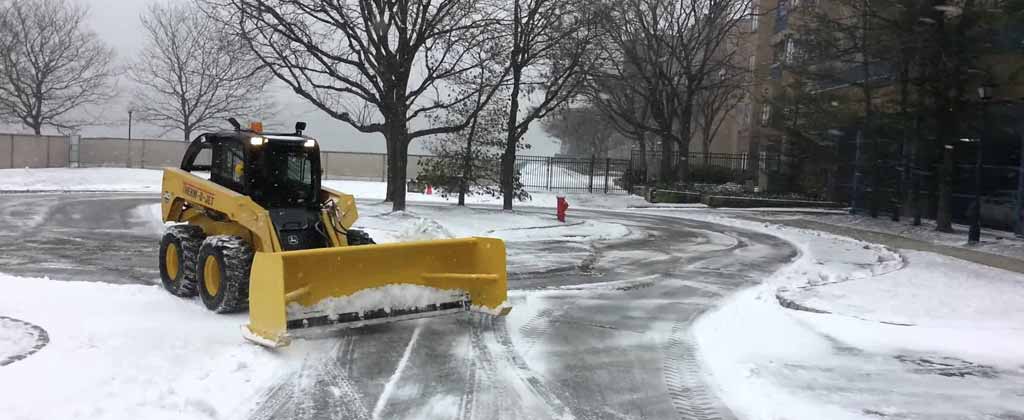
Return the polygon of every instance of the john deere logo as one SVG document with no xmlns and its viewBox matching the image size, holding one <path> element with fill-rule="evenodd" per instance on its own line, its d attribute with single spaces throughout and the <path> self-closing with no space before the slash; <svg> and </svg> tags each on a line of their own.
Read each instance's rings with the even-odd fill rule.
<svg viewBox="0 0 1024 420">
<path fill-rule="evenodd" d="M 289 235 L 288 238 L 288 243 L 291 245 L 298 245 L 299 243 L 299 239 L 297 235 Z"/>
</svg>

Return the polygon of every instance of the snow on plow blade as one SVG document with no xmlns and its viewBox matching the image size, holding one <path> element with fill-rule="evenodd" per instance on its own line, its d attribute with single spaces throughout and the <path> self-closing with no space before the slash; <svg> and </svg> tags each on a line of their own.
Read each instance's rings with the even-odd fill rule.
<svg viewBox="0 0 1024 420">
<path fill-rule="evenodd" d="M 243 336 L 259 344 L 274 347 L 288 345 L 290 330 L 314 327 L 356 327 L 370 324 L 441 315 L 468 310 L 505 316 L 511 309 L 506 302 L 507 290 L 506 255 L 503 241 L 490 238 L 465 238 L 458 239 L 329 248 L 271 253 L 256 253 L 250 276 L 250 323 L 243 327 Z"/>
</svg>

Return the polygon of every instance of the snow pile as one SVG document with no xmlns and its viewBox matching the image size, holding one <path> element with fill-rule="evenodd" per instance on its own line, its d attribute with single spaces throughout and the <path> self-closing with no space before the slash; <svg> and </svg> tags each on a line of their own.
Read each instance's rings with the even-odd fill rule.
<svg viewBox="0 0 1024 420">
<path fill-rule="evenodd" d="M 313 306 L 307 307 L 294 302 L 288 304 L 287 310 L 289 318 L 303 318 L 313 315 L 320 316 L 324 315 L 333 316 L 352 312 L 363 314 L 364 312 L 383 309 L 388 312 L 395 310 L 423 308 L 427 305 L 465 300 L 465 292 L 461 290 L 436 288 L 411 284 L 391 284 L 385 286 L 361 290 L 350 295 L 324 299 Z"/>
<path fill-rule="evenodd" d="M 166 228 L 166 224 L 162 222 L 162 211 L 160 202 L 155 204 L 141 205 L 132 210 L 128 222 L 133 226 L 139 226 L 141 230 L 147 233 L 163 234 Z"/>
<path fill-rule="evenodd" d="M 477 236 L 501 238 L 506 241 L 534 241 L 551 240 L 583 242 L 618 239 L 627 236 L 632 232 L 622 224 L 590 220 L 573 222 L 571 215 L 566 223 L 558 222 L 553 212 L 548 214 L 446 206 L 425 206 L 404 212 L 389 212 L 389 203 L 361 204 L 359 219 L 356 223 L 358 228 L 366 229 L 377 242 L 381 243 Z"/>
<path fill-rule="evenodd" d="M 112 191 L 137 192 L 160 191 L 163 171 L 155 170 L 119 168 L 48 168 L 46 169 L 0 169 L 0 191 Z"/>
<path fill-rule="evenodd" d="M 1024 332 L 1018 329 L 1024 321 L 1024 276 L 928 253 L 908 252 L 897 258 L 885 248 L 827 234 L 707 215 L 691 216 L 776 235 L 796 244 L 802 255 L 760 285 L 734 295 L 717 310 L 701 317 L 693 328 L 702 361 L 712 374 L 712 380 L 721 397 L 740 418 L 758 419 L 961 418 L 1024 412 L 1024 395 L 1019 393 L 1019 368 L 1024 362 Z M 789 302 L 795 310 L 782 307 L 779 302 Z"/>
<path fill-rule="evenodd" d="M 190 419 L 221 418 L 245 411 L 282 370 L 294 369 L 308 353 L 325 351 L 329 343 L 300 340 L 273 353 L 240 338 L 238 326 L 247 322 L 246 314 L 220 315 L 207 311 L 199 301 L 175 298 L 157 286 L 136 286 L 78 282 L 62 282 L 36 278 L 17 278 L 0 274 L 0 305 L 5 315 L 33 322 L 46 330 L 52 341 L 42 350 L 20 361 L 0 368 L 0 411 L 5 419 Z"/>
<path fill-rule="evenodd" d="M 34 350 L 40 339 L 38 331 L 32 328 L 30 325 L 11 319 L 0 317 L 0 367 L 7 361 L 11 361 L 16 357 L 24 355 Z"/>
<path fill-rule="evenodd" d="M 936 254 L 906 250 L 906 255 L 910 263 L 906 268 L 884 276 L 821 286 L 792 289 L 785 292 L 785 296 L 801 305 L 839 315 L 846 315 L 896 324 L 905 324 L 933 328 L 957 328 L 993 331 L 1015 329 L 1024 324 L 1024 289 L 1021 276 L 985 266 L 957 262 Z"/>
</svg>

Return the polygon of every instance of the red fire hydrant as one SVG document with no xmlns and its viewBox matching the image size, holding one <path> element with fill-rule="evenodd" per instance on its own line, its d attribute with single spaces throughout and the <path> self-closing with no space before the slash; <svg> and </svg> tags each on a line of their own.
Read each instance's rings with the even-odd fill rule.
<svg viewBox="0 0 1024 420">
<path fill-rule="evenodd" d="M 558 221 L 565 222 L 566 216 L 566 212 L 569 207 L 569 205 L 566 200 L 564 196 L 557 196 L 557 206 L 556 208 Z"/>
</svg>

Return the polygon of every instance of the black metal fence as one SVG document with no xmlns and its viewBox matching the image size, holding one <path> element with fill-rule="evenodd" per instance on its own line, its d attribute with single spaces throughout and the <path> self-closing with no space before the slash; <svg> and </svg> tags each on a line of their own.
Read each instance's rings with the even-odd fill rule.
<svg viewBox="0 0 1024 420">
<path fill-rule="evenodd" d="M 564 157 L 517 156 L 516 165 L 522 182 L 527 190 L 536 190 L 616 194 L 628 193 L 628 184 L 626 178 L 630 168 L 630 161 L 625 159 Z"/>
</svg>

